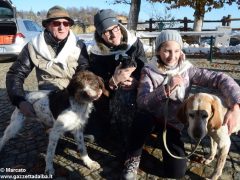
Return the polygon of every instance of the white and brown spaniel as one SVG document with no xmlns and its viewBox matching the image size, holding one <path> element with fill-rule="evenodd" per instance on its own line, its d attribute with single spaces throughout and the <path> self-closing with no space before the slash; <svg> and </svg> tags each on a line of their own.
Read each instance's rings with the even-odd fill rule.
<svg viewBox="0 0 240 180">
<path fill-rule="evenodd" d="M 219 152 L 216 167 L 210 179 L 216 180 L 221 176 L 231 144 L 230 135 L 228 135 L 228 129 L 227 125 L 223 125 L 224 117 L 227 111 L 227 109 L 223 104 L 222 100 L 218 97 L 214 95 L 205 93 L 198 93 L 191 96 L 186 100 L 184 102 L 177 114 L 179 120 L 185 124 L 188 124 L 188 133 L 191 138 L 197 141 L 203 138 L 207 135 L 209 135 L 211 140 L 210 154 L 202 160 L 202 163 L 209 164 L 214 158 L 217 153 L 217 148 L 219 148 Z M 234 132 L 240 131 L 240 124 L 235 127 Z"/>
<path fill-rule="evenodd" d="M 82 71 L 75 74 L 72 78 L 67 88 L 63 90 L 51 91 L 42 91 L 32 92 L 26 95 L 27 100 L 33 105 L 36 115 L 35 119 L 41 122 L 50 127 L 52 127 L 49 136 L 49 142 L 46 155 L 46 162 L 45 173 L 50 174 L 54 174 L 53 160 L 57 143 L 61 135 L 62 135 L 66 132 L 70 131 L 73 135 L 78 147 L 78 149 L 80 152 L 81 158 L 86 166 L 91 169 L 96 169 L 100 168 L 100 164 L 90 159 L 87 153 L 86 147 L 84 143 L 83 130 L 84 126 L 87 122 L 89 115 L 93 108 L 93 101 L 98 99 L 101 95 L 104 90 L 104 85 L 101 78 L 92 73 L 88 71 Z M 6 129 L 2 138 L 0 138 L 0 151 L 8 140 L 16 135 L 19 131 L 23 125 L 26 118 L 19 110 L 20 109 L 16 108 L 13 113 L 11 117 L 11 121 L 9 125 Z"/>
</svg>

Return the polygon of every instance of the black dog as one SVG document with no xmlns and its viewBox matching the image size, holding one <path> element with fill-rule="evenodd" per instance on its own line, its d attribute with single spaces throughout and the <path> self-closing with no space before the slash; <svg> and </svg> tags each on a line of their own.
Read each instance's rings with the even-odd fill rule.
<svg viewBox="0 0 240 180">
<path fill-rule="evenodd" d="M 135 60 L 134 62 L 134 59 L 132 57 L 128 56 L 124 55 L 126 56 L 122 55 L 119 55 L 119 60 L 118 60 L 121 64 L 121 68 L 123 69 L 131 67 L 137 67 L 137 64 Z"/>
<path fill-rule="evenodd" d="M 110 101 L 110 111 L 112 116 L 111 117 L 111 127 L 113 135 L 117 138 L 122 145 L 125 146 L 127 142 L 127 136 L 135 114 L 136 108 L 136 89 L 130 90 L 125 90 L 120 87 L 115 91 L 115 92 Z M 119 63 L 121 63 L 121 67 L 122 69 L 130 67 L 136 67 L 137 65 L 136 61 L 131 57 L 129 56 L 124 56 L 120 55 L 119 58 Z"/>
</svg>

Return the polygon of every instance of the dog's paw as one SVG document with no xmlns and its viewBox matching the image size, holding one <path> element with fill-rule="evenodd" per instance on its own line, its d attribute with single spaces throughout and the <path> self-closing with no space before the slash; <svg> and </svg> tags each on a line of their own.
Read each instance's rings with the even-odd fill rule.
<svg viewBox="0 0 240 180">
<path fill-rule="evenodd" d="M 213 174 L 210 179 L 213 180 L 218 180 L 221 176 L 222 174 L 219 170 L 218 168 Z"/>
<path fill-rule="evenodd" d="M 211 176 L 213 177 L 208 177 L 207 179 L 207 177 L 203 179 L 208 180 L 218 180 L 220 176 Z"/>
<path fill-rule="evenodd" d="M 84 164 L 90 169 L 92 170 L 95 169 L 93 170 L 98 169 L 100 168 L 100 164 L 98 162 L 94 161 L 87 155 L 83 156 L 80 158 L 82 159 Z"/>
<path fill-rule="evenodd" d="M 206 159 L 203 163 L 206 165 L 210 164 L 213 160 L 214 159 Z"/>
<path fill-rule="evenodd" d="M 100 168 L 101 167 L 99 163 L 95 161 L 91 161 L 93 160 L 86 162 L 84 162 L 87 167 L 92 170 L 95 170 Z"/>
<path fill-rule="evenodd" d="M 210 164 L 213 160 L 214 158 L 211 156 L 207 158 L 203 158 L 202 163 L 206 165 Z"/>
<path fill-rule="evenodd" d="M 46 167 L 45 170 L 45 174 L 50 175 L 55 175 L 55 171 L 53 167 Z"/>
<path fill-rule="evenodd" d="M 199 158 L 199 163 L 207 165 L 209 164 L 213 161 L 214 157 L 212 156 L 206 155 L 208 156 L 202 157 Z"/>
</svg>

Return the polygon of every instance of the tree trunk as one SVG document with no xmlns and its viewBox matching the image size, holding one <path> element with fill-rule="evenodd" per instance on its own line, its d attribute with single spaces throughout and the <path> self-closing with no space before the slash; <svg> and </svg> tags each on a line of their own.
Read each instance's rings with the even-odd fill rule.
<svg viewBox="0 0 240 180">
<path fill-rule="evenodd" d="M 194 17 L 193 31 L 200 32 L 202 31 L 203 22 L 204 18 L 204 11 L 202 9 L 198 8 L 195 10 Z M 194 36 L 192 39 L 193 42 L 191 43 L 196 43 L 200 44 L 201 40 L 201 36 Z"/>
<path fill-rule="evenodd" d="M 140 10 L 141 2 L 141 0 L 131 0 L 131 4 L 129 13 L 128 18 L 128 20 L 127 29 L 132 30 L 134 30 L 134 32 L 137 28 L 138 19 Z"/>
<path fill-rule="evenodd" d="M 196 16 L 195 14 L 194 19 L 193 31 L 195 31 L 200 32 L 202 29 L 204 17 L 202 16 Z"/>
</svg>

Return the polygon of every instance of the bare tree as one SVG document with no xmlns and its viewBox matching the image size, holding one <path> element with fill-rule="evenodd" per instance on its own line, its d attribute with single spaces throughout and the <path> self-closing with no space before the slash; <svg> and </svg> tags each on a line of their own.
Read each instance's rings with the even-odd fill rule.
<svg viewBox="0 0 240 180">
<path fill-rule="evenodd" d="M 93 17 L 97 12 L 100 9 L 96 8 L 81 8 L 71 7 L 66 9 L 69 13 L 72 18 L 76 21 L 82 23 L 80 24 L 88 25 L 92 25 L 93 23 Z M 26 11 L 18 10 L 17 12 L 17 16 L 21 18 L 26 18 L 31 19 L 41 24 L 42 20 L 46 18 L 47 12 L 46 10 L 41 10 L 37 12 L 36 13 L 31 10 L 30 11 Z"/>
<path fill-rule="evenodd" d="M 141 0 L 131 0 L 131 5 L 128 17 L 128 23 L 127 28 L 130 30 L 137 30 L 137 27 L 139 15 L 141 3 Z"/>
<path fill-rule="evenodd" d="M 109 3 L 114 4 L 126 4 L 130 5 L 130 9 L 128 17 L 128 21 L 127 28 L 130 30 L 136 30 L 137 28 L 138 21 L 140 9 L 141 4 L 141 0 L 113 0 L 113 1 Z"/>
<path fill-rule="evenodd" d="M 157 4 L 155 3 L 151 3 L 151 13 L 153 14 L 150 16 L 157 20 L 161 22 L 156 25 L 159 30 L 161 31 L 163 29 L 172 28 L 178 24 L 180 24 L 179 22 L 175 21 L 175 18 L 168 9 L 166 6 L 164 9 L 164 13 L 159 12 L 159 8 L 155 6 Z M 167 21 L 169 22 L 166 22 Z"/>
</svg>

